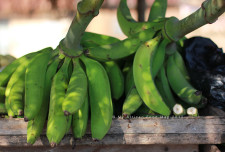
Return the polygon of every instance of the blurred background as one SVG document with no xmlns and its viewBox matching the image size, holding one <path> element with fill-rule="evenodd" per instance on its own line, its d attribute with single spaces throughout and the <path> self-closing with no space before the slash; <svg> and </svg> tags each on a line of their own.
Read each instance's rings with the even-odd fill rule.
<svg viewBox="0 0 225 152">
<path fill-rule="evenodd" d="M 0 54 L 4 55 L 9 54 L 17 58 L 30 52 L 36 51 L 49 46 L 55 48 L 61 39 L 65 36 L 76 10 L 76 5 L 80 0 L 0 0 Z M 112 36 L 122 39 L 126 38 L 121 31 L 118 24 L 116 14 L 116 9 L 119 3 L 119 0 L 105 0 L 98 16 L 94 18 L 86 30 L 89 31 Z M 215 23 L 206 25 L 187 35 L 188 38 L 194 36 L 203 36 L 212 39 L 217 45 L 225 50 L 225 14 L 223 14 Z M 204 0 L 168 0 L 168 7 L 166 17 L 176 16 L 180 20 L 198 9 L 203 1 Z M 142 6 L 142 16 L 145 20 L 147 19 L 153 0 L 127 0 L 129 8 L 131 9 L 131 13 L 134 18 L 138 20 L 137 6 L 142 2 L 145 7 Z"/>
</svg>

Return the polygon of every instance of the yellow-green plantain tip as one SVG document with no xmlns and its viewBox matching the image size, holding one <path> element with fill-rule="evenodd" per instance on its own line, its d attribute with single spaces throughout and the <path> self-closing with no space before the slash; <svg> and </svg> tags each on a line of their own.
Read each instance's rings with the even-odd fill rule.
<svg viewBox="0 0 225 152">
<path fill-rule="evenodd" d="M 57 144 L 55 142 L 51 142 L 50 145 L 52 147 L 56 147 Z"/>
</svg>

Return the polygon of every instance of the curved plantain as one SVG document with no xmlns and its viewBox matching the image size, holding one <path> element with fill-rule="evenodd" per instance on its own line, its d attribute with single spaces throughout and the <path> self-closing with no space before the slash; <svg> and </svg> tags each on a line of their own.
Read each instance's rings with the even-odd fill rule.
<svg viewBox="0 0 225 152">
<path fill-rule="evenodd" d="M 15 60 L 5 67 L 0 73 L 0 86 L 2 87 L 6 86 L 11 76 L 20 64 L 22 64 L 23 63 L 28 61 L 26 60 L 29 60 L 35 56 L 43 51 L 44 50 L 40 50 L 40 51 L 30 53 L 23 56 Z"/>
<path fill-rule="evenodd" d="M 167 77 L 170 85 L 172 89 L 177 95 L 179 98 L 186 102 L 190 104 L 197 104 L 201 101 L 202 95 L 201 91 L 196 90 L 185 78 L 184 76 L 179 69 L 176 64 L 174 60 L 174 55 L 172 55 L 168 57 L 166 70 L 167 72 Z"/>
<path fill-rule="evenodd" d="M 24 116 L 24 120 L 27 121 L 32 120 L 38 113 L 40 111 L 43 100 L 44 89 L 45 77 L 46 72 L 48 64 L 52 55 L 52 48 L 45 48 L 44 51 L 39 54 L 32 59 L 26 70 L 25 77 L 25 97 Z"/>
<path fill-rule="evenodd" d="M 160 69 L 163 65 L 165 58 L 166 47 L 169 42 L 167 39 L 164 39 L 159 45 L 159 46 L 155 54 L 155 56 L 153 60 L 153 66 L 152 68 L 153 78 L 155 78 Z"/>
<path fill-rule="evenodd" d="M 122 109 L 123 117 L 126 117 L 134 113 L 143 103 L 142 99 L 141 98 L 136 89 L 136 87 L 132 87 L 134 88 L 131 88 L 126 97 L 125 101 L 124 101 Z"/>
<path fill-rule="evenodd" d="M 182 56 L 181 55 L 177 50 L 174 54 L 174 60 L 176 64 L 176 65 L 179 69 L 180 71 L 184 76 L 186 80 L 190 82 L 190 77 L 186 68 L 186 66 Z"/>
<path fill-rule="evenodd" d="M 62 104 L 62 111 L 64 111 L 64 114 L 67 115 L 73 114 L 79 110 L 84 102 L 86 97 L 88 87 L 86 74 L 85 73 L 80 64 L 80 62 L 79 58 L 76 58 L 72 60 L 73 62 L 73 70 L 69 83 L 68 88 L 66 92 L 65 98 Z"/>
<path fill-rule="evenodd" d="M 127 5 L 127 1 L 125 0 L 121 0 L 117 10 L 117 19 L 121 29 L 124 34 L 129 37 L 135 34 L 136 33 L 140 32 L 149 28 L 155 28 L 153 29 L 158 30 L 163 27 L 165 19 L 162 19 L 156 20 L 152 22 L 139 22 L 135 21 L 131 15 L 130 11 Z"/>
<path fill-rule="evenodd" d="M 34 118 L 34 119 L 29 121 L 27 127 L 27 143 L 32 144 L 34 144 L 37 139 L 40 135 L 41 134 L 44 127 L 45 121 L 46 123 L 47 114 L 49 109 L 50 91 L 53 77 L 55 74 L 57 70 L 60 60 L 59 58 L 54 58 L 51 64 L 48 66 L 45 78 L 44 93 L 43 100 L 40 111 L 39 112 Z"/>
<path fill-rule="evenodd" d="M 157 80 L 155 81 L 160 81 L 156 83 L 156 85 L 158 89 L 164 100 L 168 107 L 172 110 L 172 109 L 176 103 L 176 101 L 171 90 L 166 74 L 164 66 L 162 66 L 158 75 L 157 76 Z"/>
<path fill-rule="evenodd" d="M 23 115 L 24 107 L 24 100 L 25 80 L 24 82 L 25 78 L 25 71 L 24 71 L 22 79 L 20 79 L 16 82 L 15 83 L 12 87 L 10 91 L 9 98 L 8 100 L 10 100 L 10 106 L 14 114 L 19 116 Z"/>
<path fill-rule="evenodd" d="M 15 115 L 19 115 L 23 114 L 24 104 L 24 100 L 25 82 L 25 72 L 27 67 L 30 63 L 32 59 L 31 58 L 28 58 L 24 59 L 22 64 L 19 65 L 11 76 L 8 82 L 5 92 L 5 105 L 8 112 L 8 116 L 12 117 Z"/>
<path fill-rule="evenodd" d="M 62 110 L 62 105 L 68 85 L 69 81 L 69 68 L 71 59 L 66 57 L 65 57 L 63 65 L 61 67 L 58 71 L 53 78 L 51 89 L 50 97 L 50 101 L 48 118 L 46 135 L 51 146 L 54 147 L 61 141 L 64 136 L 68 131 L 71 125 L 72 118 L 71 114 L 70 116 L 65 116 L 63 111 Z"/>
<path fill-rule="evenodd" d="M 94 60 L 88 58 L 84 56 L 81 56 L 81 60 L 82 60 L 86 68 L 86 72 L 88 80 L 89 90 L 90 103 L 91 113 L 91 128 L 92 138 L 95 139 L 101 140 L 106 134 L 110 128 L 112 120 L 113 110 L 112 100 L 111 95 L 110 84 L 107 73 L 106 72 L 103 66 L 98 62 Z"/>
<path fill-rule="evenodd" d="M 151 7 L 149 15 L 148 21 L 151 22 L 157 19 L 161 18 L 165 18 L 165 16 L 167 8 L 167 0 L 155 0 Z"/>
<path fill-rule="evenodd" d="M 89 108 L 89 106 L 88 93 L 85 98 L 85 100 L 83 104 L 79 110 L 75 113 L 74 113 L 72 117 L 73 117 L 72 120 L 72 130 L 74 138 L 82 138 L 84 135 L 85 134 L 88 122 Z"/>
<path fill-rule="evenodd" d="M 107 61 L 109 62 L 104 62 L 103 65 L 108 75 L 110 83 L 111 90 L 112 94 L 112 98 L 116 99 L 117 100 L 123 95 L 124 91 L 124 77 L 122 72 L 118 64 L 114 61 Z"/>
<path fill-rule="evenodd" d="M 156 31 L 155 29 L 151 28 L 149 29 L 147 29 L 138 33 L 137 33 L 131 37 L 125 39 L 121 41 L 115 43 L 103 45 L 91 48 L 89 48 L 84 52 L 86 56 L 87 56 L 96 60 L 103 61 L 107 61 L 120 59 L 131 55 L 135 53 L 140 44 L 150 39 L 155 35 Z"/>
<path fill-rule="evenodd" d="M 153 79 L 152 69 L 155 53 L 157 51 L 158 45 L 160 42 L 161 36 L 159 36 L 155 38 L 148 41 L 140 46 L 137 51 L 134 58 L 133 69 L 134 80 L 137 90 L 143 101 L 151 110 L 158 113 L 166 116 L 170 115 L 171 111 L 170 110 L 163 100 L 155 85 L 154 78 Z"/>
<path fill-rule="evenodd" d="M 89 32 L 85 32 L 82 37 L 81 42 L 80 42 L 83 47 L 85 48 L 94 47 L 105 44 L 110 44 L 115 43 L 120 41 L 120 40 L 114 37 L 109 36 L 95 33 Z"/>
</svg>

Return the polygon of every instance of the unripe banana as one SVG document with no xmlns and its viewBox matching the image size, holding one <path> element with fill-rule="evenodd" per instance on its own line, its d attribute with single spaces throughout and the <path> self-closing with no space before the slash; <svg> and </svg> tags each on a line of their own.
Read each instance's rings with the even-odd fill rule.
<svg viewBox="0 0 225 152">
<path fill-rule="evenodd" d="M 176 103 L 176 101 L 170 88 L 169 83 L 167 79 L 167 78 L 164 66 L 162 66 L 158 74 L 155 83 L 156 81 L 156 85 L 158 89 L 158 90 L 162 96 L 164 100 L 168 107 L 172 110 L 172 109 Z"/>
<path fill-rule="evenodd" d="M 31 61 L 26 70 L 25 79 L 25 99 L 24 116 L 24 120 L 27 121 L 32 120 L 38 113 L 40 111 L 43 100 L 45 78 L 47 67 L 52 54 L 52 48 L 45 48 L 43 52 L 34 57 Z"/>
<path fill-rule="evenodd" d="M 65 98 L 62 104 L 62 111 L 64 111 L 64 114 L 67 115 L 73 114 L 79 110 L 84 102 L 86 97 L 87 91 L 87 86 L 88 86 L 87 82 L 87 78 L 85 73 L 80 64 L 80 62 L 79 58 L 75 58 L 74 60 L 73 58 L 73 70 L 72 75 L 69 82 L 68 88 L 66 93 Z"/>
<path fill-rule="evenodd" d="M 118 22 L 122 31 L 125 35 L 129 37 L 133 35 L 134 34 L 147 29 L 150 28 L 154 27 L 155 29 L 159 29 L 163 27 L 165 19 L 158 20 L 153 22 L 138 22 L 134 20 L 130 13 L 130 11 L 127 5 L 127 1 L 125 0 L 121 0 L 117 10 L 117 16 Z"/>
<path fill-rule="evenodd" d="M 5 97 L 6 97 L 5 101 L 5 105 L 8 112 L 8 116 L 11 117 L 12 117 L 15 115 L 19 115 L 23 114 L 24 96 L 25 84 L 24 86 L 25 80 L 25 72 L 27 67 L 30 63 L 32 59 L 27 58 L 25 61 L 25 59 L 23 60 L 24 62 L 17 67 L 15 71 L 11 76 L 8 82 L 5 93 Z"/>
<path fill-rule="evenodd" d="M 103 65 L 108 75 L 110 83 L 111 90 L 112 94 L 112 98 L 116 99 L 117 100 L 123 95 L 124 91 L 124 77 L 122 72 L 118 64 L 114 61 L 107 61 L 109 62 L 104 62 Z"/>
<path fill-rule="evenodd" d="M 41 49 L 41 51 L 33 52 L 25 55 L 17 59 L 12 62 L 7 66 L 0 72 L 0 86 L 4 87 L 5 86 L 6 86 L 11 76 L 20 64 L 21 64 L 32 58 L 42 51 Z"/>
<path fill-rule="evenodd" d="M 169 42 L 167 39 L 164 39 L 159 45 L 159 46 L 155 54 L 155 56 L 153 62 L 152 72 L 153 74 L 153 78 L 155 78 L 155 77 L 159 71 L 160 69 L 163 65 L 165 57 L 166 47 Z"/>
<path fill-rule="evenodd" d="M 134 81 L 138 92 L 145 104 L 153 111 L 166 116 L 169 116 L 171 112 L 170 110 L 163 100 L 155 85 L 153 76 L 152 71 L 153 64 L 155 53 L 157 50 L 158 45 L 160 42 L 161 37 L 159 36 L 146 42 L 139 47 L 136 53 L 134 58 L 133 69 Z"/>
<path fill-rule="evenodd" d="M 23 113 L 24 105 L 24 92 L 25 88 L 24 90 L 25 84 L 25 69 L 24 71 L 23 78 L 18 80 L 13 86 L 10 91 L 9 98 L 8 100 L 10 100 L 10 106 L 12 110 L 15 115 L 19 115 L 19 116 L 23 115 L 24 111 Z"/>
<path fill-rule="evenodd" d="M 72 116 L 65 116 L 63 111 L 62 110 L 62 104 L 64 100 L 67 87 L 68 87 L 69 77 L 68 72 L 69 74 L 69 66 L 71 59 L 66 57 L 63 64 L 59 70 L 55 75 L 53 78 L 51 89 L 50 98 L 49 113 L 48 118 L 46 135 L 51 146 L 54 147 L 61 141 L 64 136 L 68 131 L 68 130 L 71 125 Z"/>
<path fill-rule="evenodd" d="M 83 104 L 79 110 L 74 114 L 73 113 L 72 124 L 72 130 L 74 138 L 82 138 L 84 135 L 85 134 L 88 122 L 89 108 L 88 93 L 85 98 L 85 100 Z"/>
<path fill-rule="evenodd" d="M 117 100 L 121 97 L 124 91 L 124 78 L 121 70 L 117 62 L 113 61 L 109 61 L 107 62 L 103 62 L 103 66 L 104 66 L 109 78 L 110 82 L 111 89 L 112 93 L 112 97 Z M 83 36 L 82 37 L 81 44 L 82 46 L 87 48 L 90 47 L 96 47 L 101 45 L 105 45 L 115 43 L 120 41 L 119 39 L 109 36 L 98 34 L 97 33 L 85 32 Z"/>
<path fill-rule="evenodd" d="M 85 55 L 91 58 L 93 58 L 100 61 L 107 61 L 120 59 L 128 56 L 134 54 L 141 43 L 146 41 L 150 39 L 155 35 L 156 31 L 154 28 L 150 28 L 138 33 L 137 33 L 131 37 L 125 39 L 121 41 L 114 43 L 91 48 L 89 48 L 85 51 Z"/>
<path fill-rule="evenodd" d="M 98 62 L 94 60 L 88 58 L 84 56 L 80 56 L 86 68 L 86 73 L 88 78 L 89 90 L 90 103 L 91 113 L 91 128 L 92 138 L 95 139 L 101 140 L 106 134 L 110 128 L 112 120 L 113 110 L 113 108 L 111 96 L 110 84 L 107 73 L 106 72 L 103 66 Z"/>
<path fill-rule="evenodd" d="M 126 98 L 123 104 L 122 111 L 124 117 L 126 117 L 134 113 L 143 103 L 142 99 L 141 98 L 136 89 L 136 87 L 134 83 L 133 72 L 133 68 L 130 68 L 128 72 L 126 77 L 126 81 L 125 86 L 126 84 L 126 90 L 125 92 Z"/>
<path fill-rule="evenodd" d="M 43 100 L 40 111 L 39 112 L 34 118 L 34 119 L 29 121 L 27 127 L 27 143 L 32 144 L 34 144 L 37 139 L 40 135 L 41 134 L 44 127 L 45 121 L 46 123 L 47 114 L 49 109 L 50 91 L 53 77 L 55 74 L 57 70 L 60 60 L 59 58 L 54 58 L 52 62 L 48 67 L 47 69 L 45 81 L 44 92 Z"/>
<path fill-rule="evenodd" d="M 174 56 L 172 55 L 168 57 L 166 70 L 167 72 L 167 77 L 170 85 L 172 89 L 177 95 L 180 99 L 190 104 L 197 104 L 201 101 L 202 93 L 194 88 L 185 78 L 184 76 L 179 69 L 176 64 L 174 60 Z"/>
<path fill-rule="evenodd" d="M 155 0 L 151 7 L 149 16 L 148 21 L 151 22 L 155 20 L 155 19 L 164 18 L 165 18 L 165 16 L 167 8 L 167 0 Z"/>
<path fill-rule="evenodd" d="M 143 103 L 142 99 L 141 98 L 136 89 L 136 87 L 132 87 L 134 88 L 131 88 L 130 92 L 128 92 L 128 96 L 127 94 L 124 104 L 123 102 L 123 107 L 122 114 L 123 112 L 123 117 L 126 117 L 134 113 Z"/>
<path fill-rule="evenodd" d="M 176 64 L 176 65 L 179 69 L 180 71 L 184 76 L 186 80 L 190 82 L 190 77 L 186 68 L 185 62 L 184 61 L 181 55 L 177 50 L 174 54 L 174 60 Z"/>
<path fill-rule="evenodd" d="M 120 40 L 114 37 L 109 36 L 95 33 L 89 32 L 85 32 L 82 37 L 81 41 L 81 45 L 85 48 L 96 47 L 100 45 L 110 44 L 115 43 L 120 41 Z"/>
</svg>

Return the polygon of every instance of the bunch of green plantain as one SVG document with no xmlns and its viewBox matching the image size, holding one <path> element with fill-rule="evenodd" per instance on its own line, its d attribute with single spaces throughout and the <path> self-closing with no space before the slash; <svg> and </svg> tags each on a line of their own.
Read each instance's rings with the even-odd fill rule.
<svg viewBox="0 0 225 152">
<path fill-rule="evenodd" d="M 145 22 L 138 22 L 133 19 L 127 5 L 126 0 L 121 0 L 117 13 L 118 20 L 121 30 L 128 37 L 122 40 L 109 36 L 88 32 L 84 32 L 80 44 L 82 51 L 78 56 L 69 56 L 65 51 L 65 47 L 61 41 L 55 49 L 48 47 L 36 52 L 30 53 L 13 61 L 0 72 L 0 113 L 6 113 L 9 118 L 24 116 L 24 120 L 28 122 L 27 129 L 27 143 L 32 144 L 39 138 L 43 130 L 45 124 L 47 124 L 46 134 L 50 144 L 53 147 L 59 144 L 65 135 L 71 130 L 73 134 L 74 138 L 82 138 L 86 132 L 88 121 L 90 118 L 91 132 L 93 140 L 100 140 L 104 138 L 111 126 L 113 115 L 117 111 L 122 111 L 121 114 L 125 117 L 132 115 L 146 116 L 159 115 L 170 116 L 173 110 L 174 115 L 183 115 L 188 114 L 192 116 L 198 116 L 197 108 L 203 107 L 206 101 L 202 94 L 192 86 L 179 48 L 181 43 L 172 42 L 165 36 L 164 25 L 169 18 L 165 18 L 167 4 L 167 0 L 155 0 L 152 6 L 148 20 Z"/>
<path fill-rule="evenodd" d="M 207 101 L 202 95 L 201 91 L 196 90 L 191 84 L 189 75 L 185 66 L 185 63 L 182 57 L 182 43 L 185 38 L 182 39 L 177 42 L 174 42 L 167 38 L 164 30 L 165 22 L 170 19 L 165 17 L 167 5 L 167 0 L 155 0 L 151 8 L 148 20 L 147 22 L 138 22 L 133 19 L 128 8 L 126 0 L 121 0 L 117 12 L 118 21 L 122 31 L 128 38 L 131 37 L 137 33 L 143 32 L 152 28 L 152 32 L 148 32 L 148 35 L 152 34 L 152 38 L 142 42 L 135 52 L 133 60 L 130 65 L 125 77 L 125 91 L 126 97 L 122 109 L 123 117 L 127 117 L 133 114 L 135 115 L 148 116 L 162 115 L 167 116 L 173 114 L 177 116 L 183 116 L 187 114 L 191 116 L 198 116 L 198 108 L 202 108 L 206 105 Z"/>
<path fill-rule="evenodd" d="M 149 36 L 139 38 L 141 33 L 136 34 L 132 37 L 122 40 L 112 37 L 89 32 L 85 32 L 82 37 L 81 44 L 84 50 L 79 56 L 72 57 L 67 55 L 63 50 L 64 46 L 60 43 L 58 47 L 54 49 L 48 47 L 36 52 L 31 53 L 17 59 L 7 66 L 3 70 L 0 74 L 0 86 L 3 90 L 1 100 L 9 118 L 24 116 L 24 120 L 28 122 L 27 129 L 27 142 L 32 145 L 42 133 L 45 122 L 47 125 L 46 134 L 50 144 L 53 147 L 60 143 L 65 134 L 71 130 L 75 138 L 82 138 L 85 134 L 89 117 L 90 115 L 92 139 L 101 140 L 106 134 L 110 128 L 113 116 L 113 101 L 117 101 L 124 95 L 124 76 L 120 66 L 120 62 L 110 58 L 120 59 L 129 55 L 136 51 L 133 47 L 132 42 L 136 42 L 135 49 L 140 45 L 136 41 L 141 42 Z M 96 55 L 100 52 L 102 51 L 101 55 Z M 148 30 L 143 32 L 147 34 Z"/>
</svg>

